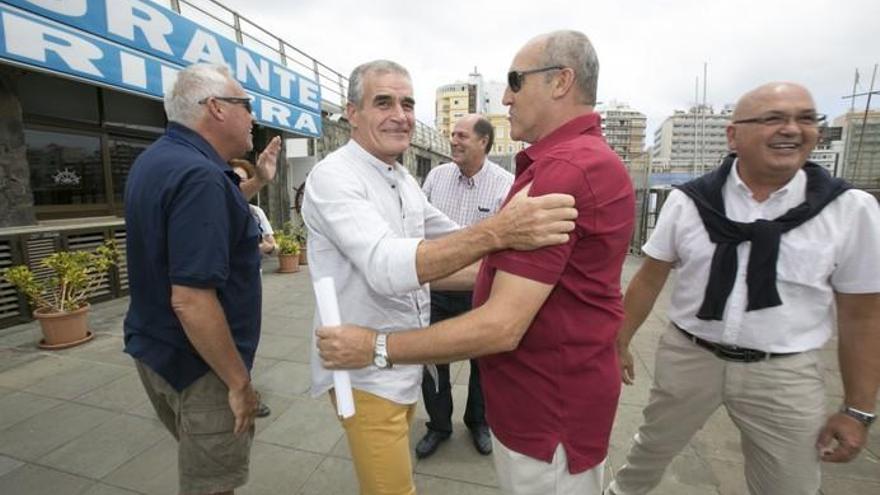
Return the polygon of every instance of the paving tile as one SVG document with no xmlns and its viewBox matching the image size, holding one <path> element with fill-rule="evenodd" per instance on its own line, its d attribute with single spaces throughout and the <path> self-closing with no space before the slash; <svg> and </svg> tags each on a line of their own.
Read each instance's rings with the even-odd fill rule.
<svg viewBox="0 0 880 495">
<path fill-rule="evenodd" d="M 834 478 L 824 477 L 822 482 L 821 493 L 824 495 L 877 495 L 880 491 L 880 483 L 869 482 Z"/>
<path fill-rule="evenodd" d="M 823 463 L 822 467 L 824 476 L 832 478 L 869 481 L 873 483 L 880 483 L 880 458 L 870 452 L 862 451 L 857 458 L 845 464 Z"/>
<path fill-rule="evenodd" d="M 430 475 L 435 477 L 490 486 L 498 486 L 497 478 L 492 458 L 491 456 L 482 456 L 474 449 L 469 433 L 466 428 L 455 428 L 451 437 L 439 447 L 438 452 L 426 459 L 418 460 L 413 456 L 415 464 L 414 469 L 415 473 Z M 423 425 L 412 428 L 411 437 L 411 450 L 414 446 L 427 430 Z M 441 449 L 444 455 L 439 455 Z"/>
<path fill-rule="evenodd" d="M 19 330 L 11 332 L 4 332 L 0 337 L 0 346 L 6 347 L 25 348 L 27 349 L 36 348 L 37 343 L 42 339 L 42 332 L 37 328 L 23 328 Z"/>
<path fill-rule="evenodd" d="M 501 491 L 496 487 L 485 486 L 477 484 L 464 483 L 459 481 L 416 473 L 415 478 L 415 484 L 418 495 L 447 495 L 451 494 L 460 495 L 501 495 Z"/>
<path fill-rule="evenodd" d="M 48 377 L 61 375 L 79 366 L 81 361 L 60 356 L 43 353 L 32 354 L 28 353 L 23 354 L 7 350 L 0 350 L 0 354 L 4 359 L 20 360 L 20 364 L 4 369 L 0 374 L 0 386 L 15 389 L 24 389 Z"/>
<path fill-rule="evenodd" d="M 27 387 L 25 391 L 37 394 L 50 396 L 62 399 L 72 399 L 113 381 L 122 376 L 133 372 L 132 368 L 110 365 L 88 361 L 77 360 L 76 365 L 70 367 L 64 372 L 43 378 Z"/>
<path fill-rule="evenodd" d="M 708 459 L 706 461 L 710 468 L 712 473 L 719 483 L 718 490 L 721 495 L 738 495 L 747 494 L 748 490 L 744 473 L 744 466 L 742 462 L 733 462 L 728 460 Z"/>
<path fill-rule="evenodd" d="M 158 422 L 132 416 L 121 415 L 107 422 L 39 459 L 39 463 L 67 472 L 95 479 L 100 479 L 156 443 L 160 441 L 168 434 Z"/>
<path fill-rule="evenodd" d="M 178 465 L 177 442 L 166 432 L 163 439 L 134 457 L 101 479 L 102 483 L 152 495 L 163 495 L 179 493 L 178 475 Z"/>
<path fill-rule="evenodd" d="M 288 397 L 302 396 L 309 390 L 311 383 L 310 367 L 306 364 L 283 361 L 281 361 L 254 378 L 254 386 L 261 391 Z"/>
<path fill-rule="evenodd" d="M 0 453 L 9 455 L 21 459 L 33 461 L 102 424 L 112 419 L 115 415 L 111 412 L 87 406 L 71 403 L 66 403 L 38 414 L 32 418 L 19 422 L 13 427 L 0 432 Z"/>
<path fill-rule="evenodd" d="M 308 356 L 310 351 L 310 340 L 303 338 L 284 335 L 268 334 L 263 334 L 261 338 L 257 353 L 259 357 L 263 357 L 284 360 L 291 360 L 291 356 Z"/>
<path fill-rule="evenodd" d="M 283 493 L 296 493 L 302 488 L 324 458 L 320 455 L 293 449 L 281 447 L 257 441 L 252 448 L 251 457 L 249 482 L 235 492 L 247 495 L 273 495 Z"/>
<path fill-rule="evenodd" d="M 138 375 L 132 372 L 94 389 L 75 398 L 74 401 L 80 403 L 121 412 L 125 412 L 142 403 L 148 402 L 148 398 Z"/>
<path fill-rule="evenodd" d="M 84 478 L 42 467 L 33 465 L 25 465 L 0 478 L 0 493 L 14 495 L 40 495 L 44 494 L 59 495 L 75 495 L 80 494 L 94 482 Z"/>
<path fill-rule="evenodd" d="M 262 401 L 270 407 L 271 413 L 267 418 L 256 418 L 256 432 L 258 435 L 281 417 L 294 403 L 293 399 L 275 394 L 260 392 Z"/>
<path fill-rule="evenodd" d="M 14 470 L 24 465 L 23 462 L 9 457 L 0 455 L 0 477 L 1 477 Z"/>
<path fill-rule="evenodd" d="M 123 352 L 124 344 L 122 335 L 117 335 L 102 333 L 96 333 L 95 339 L 87 344 L 66 350 L 61 352 L 67 356 L 107 364 L 130 367 L 134 368 L 134 361 L 132 357 Z"/>
<path fill-rule="evenodd" d="M 55 399 L 31 394 L 24 392 L 14 392 L 0 396 L 0 430 L 3 430 L 15 424 L 61 404 L 62 401 Z"/>
<path fill-rule="evenodd" d="M 290 447 L 312 452 L 325 454 L 331 451 L 343 435 L 343 429 L 335 414 L 329 399 L 324 396 L 317 399 L 294 398 L 290 408 L 286 411 L 271 425 L 257 435 L 257 439 L 264 442 L 281 446 Z"/>
<path fill-rule="evenodd" d="M 352 462 L 348 460 L 331 457 L 327 457 L 311 475 L 299 494 L 306 495 L 354 494 L 358 493 L 358 484 L 357 479 Z"/>
<path fill-rule="evenodd" d="M 132 491 L 109 485 L 97 483 L 81 494 L 84 495 L 139 495 L 139 492 Z"/>
</svg>

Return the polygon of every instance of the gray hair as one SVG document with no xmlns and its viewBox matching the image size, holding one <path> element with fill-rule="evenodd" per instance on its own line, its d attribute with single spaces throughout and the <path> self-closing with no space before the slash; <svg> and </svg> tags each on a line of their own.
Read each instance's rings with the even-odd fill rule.
<svg viewBox="0 0 880 495">
<path fill-rule="evenodd" d="M 203 115 L 205 108 L 199 101 L 212 96 L 223 96 L 232 77 L 228 67 L 224 65 L 201 63 L 188 66 L 179 72 L 172 88 L 164 97 L 164 106 L 168 120 L 179 123 L 191 128 L 195 126 Z"/>
<path fill-rule="evenodd" d="M 561 30 L 548 33 L 540 37 L 545 43 L 540 62 L 541 67 L 558 65 L 570 68 L 574 71 L 576 86 L 583 99 L 583 103 L 589 105 L 596 105 L 599 64 L 596 53 L 588 37 L 580 32 L 572 30 Z M 548 73 L 546 79 L 552 78 L 552 73 Z"/>
<path fill-rule="evenodd" d="M 374 73 L 378 75 L 389 73 L 400 74 L 411 80 L 411 78 L 407 70 L 399 64 L 393 61 L 380 59 L 365 63 L 358 66 L 353 70 L 349 78 L 348 94 L 347 97 L 348 101 L 357 107 L 361 108 L 364 90 L 363 85 L 363 79 L 369 73 Z"/>
</svg>

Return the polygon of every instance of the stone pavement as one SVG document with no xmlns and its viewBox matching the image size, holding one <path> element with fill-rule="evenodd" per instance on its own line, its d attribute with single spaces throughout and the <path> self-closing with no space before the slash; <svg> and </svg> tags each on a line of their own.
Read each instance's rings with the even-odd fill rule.
<svg viewBox="0 0 880 495">
<path fill-rule="evenodd" d="M 74 349 L 51 352 L 36 349 L 39 332 L 36 322 L 0 330 L 0 495 L 58 494 L 120 495 L 125 494 L 176 494 L 176 444 L 154 416 L 129 357 L 122 353 L 122 322 L 127 306 L 127 298 L 94 305 L 90 321 L 97 338 Z M 264 277 L 263 335 L 254 371 L 254 381 L 273 411 L 272 416 L 258 421 L 251 467 L 251 482 L 238 492 L 245 494 L 356 494 L 356 483 L 343 432 L 326 397 L 309 398 L 309 340 L 313 303 L 307 271 L 291 275 L 274 274 L 274 261 L 268 261 Z M 746 494 L 737 432 L 724 413 L 719 411 L 673 463 L 655 494 Z M 491 459 L 475 453 L 457 408 L 455 434 L 433 457 L 415 463 L 416 486 L 421 495 L 442 494 L 482 495 L 499 494 Z M 625 388 L 614 429 L 606 479 L 621 465 L 647 399 L 656 342 L 666 322 L 661 310 L 655 312 L 633 342 L 638 361 L 636 385 Z M 822 494 L 880 494 L 880 428 L 874 427 L 869 449 L 851 464 L 826 466 Z M 842 399 L 833 341 L 823 353 L 831 409 Z M 464 405 L 467 388 L 467 363 L 453 364 L 455 404 Z M 425 411 L 420 405 L 411 437 L 412 445 L 424 434 Z M 640 261 L 631 257 L 626 265 L 625 280 L 633 274 Z M 667 292 L 657 308 L 665 308 Z"/>
</svg>

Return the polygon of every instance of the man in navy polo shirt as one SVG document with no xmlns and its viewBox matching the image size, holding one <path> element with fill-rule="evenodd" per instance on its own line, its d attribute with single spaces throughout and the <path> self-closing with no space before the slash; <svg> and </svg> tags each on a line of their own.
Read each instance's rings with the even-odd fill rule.
<svg viewBox="0 0 880 495">
<path fill-rule="evenodd" d="M 633 226 L 635 207 L 633 189 L 624 165 L 603 140 L 599 115 L 594 112 L 599 63 L 588 37 L 576 31 L 556 31 L 533 39 L 519 51 L 512 62 L 503 103 L 510 107 L 511 138 L 533 144 L 516 156 L 517 174 L 508 198 L 524 190 L 534 196 L 550 193 L 572 194 L 578 214 L 575 228 L 567 243 L 525 252 L 503 250 L 485 257 L 474 287 L 474 310 L 423 329 L 391 333 L 386 336 L 386 359 L 391 363 L 448 362 L 478 355 L 487 421 L 494 435 L 493 454 L 500 487 L 505 494 L 556 495 L 566 494 L 595 495 L 601 494 L 604 463 L 620 390 L 615 338 L 624 315 L 619 281 Z M 361 367 L 370 364 L 376 332 L 355 325 L 318 329 L 319 347 L 325 367 Z"/>
<path fill-rule="evenodd" d="M 133 356 L 144 387 L 159 417 L 179 443 L 180 492 L 184 493 L 229 493 L 246 482 L 258 398 L 249 378 L 260 333 L 261 301 L 259 234 L 235 175 L 226 163 L 252 150 L 250 99 L 224 66 L 197 63 L 180 72 L 173 88 L 164 97 L 169 124 L 166 133 L 137 158 L 127 179 L 125 199 L 130 306 L 124 322 L 125 352 Z M 259 159 L 260 178 L 243 185 L 244 194 L 252 194 L 273 177 L 281 139 L 275 137 Z"/>
</svg>

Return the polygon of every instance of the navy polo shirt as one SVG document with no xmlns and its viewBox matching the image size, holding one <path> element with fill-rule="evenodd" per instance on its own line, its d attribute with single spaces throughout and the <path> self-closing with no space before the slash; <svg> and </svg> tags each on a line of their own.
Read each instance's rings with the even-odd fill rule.
<svg viewBox="0 0 880 495">
<path fill-rule="evenodd" d="M 259 243 L 259 231 L 238 185 L 238 178 L 208 142 L 190 128 L 171 122 L 164 135 L 142 153 L 135 161 L 128 176 L 125 190 L 126 252 L 130 294 L 130 306 L 124 322 L 125 351 L 154 370 L 179 392 L 209 371 L 209 367 L 190 343 L 171 305 L 171 285 L 215 289 L 230 328 L 233 340 L 247 367 L 251 368 L 259 339 L 261 319 L 261 291 Z"/>
</svg>

